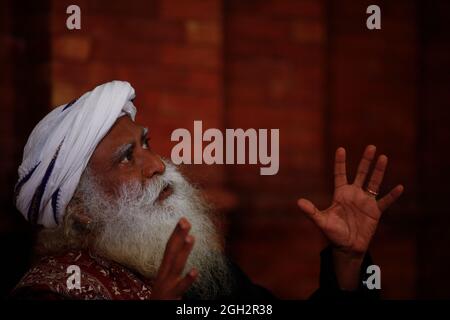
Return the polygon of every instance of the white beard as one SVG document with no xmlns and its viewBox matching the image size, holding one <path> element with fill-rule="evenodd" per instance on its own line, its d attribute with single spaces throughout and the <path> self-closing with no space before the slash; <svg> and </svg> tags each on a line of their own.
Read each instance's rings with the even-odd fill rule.
<svg viewBox="0 0 450 320">
<path fill-rule="evenodd" d="M 192 225 L 190 234 L 195 237 L 195 243 L 183 273 L 187 272 L 194 267 L 199 271 L 199 275 L 191 290 L 196 296 L 203 299 L 214 298 L 220 295 L 229 293 L 231 285 L 226 259 L 223 254 L 221 240 L 209 216 L 207 207 L 194 188 L 187 182 L 174 166 L 166 161 L 166 169 L 163 175 L 155 175 L 144 189 L 140 183 L 134 183 L 122 186 L 117 199 L 106 196 L 100 189 L 94 177 L 90 175 L 89 171 L 82 177 L 77 190 L 78 195 L 82 198 L 83 205 L 93 220 L 93 227 L 96 234 L 93 246 L 94 250 L 106 258 L 117 262 L 138 272 L 147 278 L 154 279 L 160 266 L 167 242 L 180 218 L 185 216 Z M 157 201 L 159 194 L 169 184 L 174 192 L 163 201 Z"/>
</svg>

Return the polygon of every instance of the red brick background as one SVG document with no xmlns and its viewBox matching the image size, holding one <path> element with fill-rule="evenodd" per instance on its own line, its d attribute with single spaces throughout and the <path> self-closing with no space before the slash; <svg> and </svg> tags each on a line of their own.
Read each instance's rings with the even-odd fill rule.
<svg viewBox="0 0 450 320">
<path fill-rule="evenodd" d="M 228 0 L 42 1 L 16 2 L 5 0 L 0 3 L 0 80 L 1 126 L 0 137 L 1 209 L 0 230 L 7 263 L 1 265 L 1 274 L 12 274 L 2 282 L 2 293 L 7 292 L 26 267 L 31 238 L 29 229 L 12 206 L 12 191 L 23 146 L 30 131 L 40 118 L 54 106 L 67 102 L 103 82 L 118 79 L 130 81 L 137 91 L 138 121 L 149 125 L 154 149 L 169 158 L 172 145 L 170 134 L 176 128 L 193 128 L 193 120 L 203 120 L 203 128 L 280 128 L 280 170 L 276 176 L 259 176 L 259 166 L 239 165 L 220 166 L 192 165 L 182 168 L 200 186 L 228 220 L 228 252 L 255 281 L 267 287 L 281 298 L 307 298 L 318 285 L 319 252 L 325 243 L 318 231 L 296 208 L 295 201 L 300 196 L 308 197 L 320 207 L 328 206 L 331 197 L 333 153 L 337 146 L 348 148 L 349 172 L 353 173 L 365 144 L 374 143 L 391 158 L 384 191 L 401 181 L 407 187 L 404 196 L 383 218 L 371 250 L 376 262 L 381 265 L 383 297 L 396 299 L 450 297 L 446 273 L 450 266 L 449 210 L 447 205 L 449 173 L 449 133 L 450 37 L 446 27 L 450 14 L 448 1 L 377 1 L 382 13 L 382 30 L 370 31 L 365 26 L 367 6 L 374 2 L 347 0 Z M 82 29 L 70 31 L 66 28 L 66 6 L 75 3 L 81 7 Z"/>
</svg>

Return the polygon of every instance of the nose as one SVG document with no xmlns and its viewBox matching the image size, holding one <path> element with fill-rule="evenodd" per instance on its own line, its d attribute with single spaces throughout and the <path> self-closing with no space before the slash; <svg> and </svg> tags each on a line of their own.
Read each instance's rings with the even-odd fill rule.
<svg viewBox="0 0 450 320">
<path fill-rule="evenodd" d="M 156 174 L 163 174 L 165 170 L 165 165 L 160 156 L 151 152 L 145 162 L 143 166 L 142 173 L 145 179 L 150 179 Z"/>
</svg>

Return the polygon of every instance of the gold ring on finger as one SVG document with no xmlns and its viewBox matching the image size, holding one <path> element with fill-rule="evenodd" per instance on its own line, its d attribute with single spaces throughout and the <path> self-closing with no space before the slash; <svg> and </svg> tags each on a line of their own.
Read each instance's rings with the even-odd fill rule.
<svg viewBox="0 0 450 320">
<path fill-rule="evenodd" d="M 379 193 L 375 191 L 370 189 L 371 188 L 366 188 L 366 193 L 375 198 L 377 197 Z"/>
</svg>

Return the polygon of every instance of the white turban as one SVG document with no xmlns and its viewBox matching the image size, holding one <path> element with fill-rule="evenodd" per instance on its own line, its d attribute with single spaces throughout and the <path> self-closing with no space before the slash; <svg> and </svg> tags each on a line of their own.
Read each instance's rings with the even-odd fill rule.
<svg viewBox="0 0 450 320">
<path fill-rule="evenodd" d="M 108 132 L 119 117 L 129 115 L 134 122 L 136 110 L 131 101 L 135 96 L 134 88 L 127 82 L 119 81 L 114 81 L 98 86 L 92 91 L 86 93 L 78 99 L 58 107 L 51 111 L 46 117 L 41 120 L 33 130 L 24 149 L 23 160 L 18 170 L 19 179 L 15 187 L 15 196 L 16 206 L 28 221 L 48 227 L 56 227 L 62 220 L 66 207 L 73 195 L 82 174 L 97 145 Z"/>
</svg>

